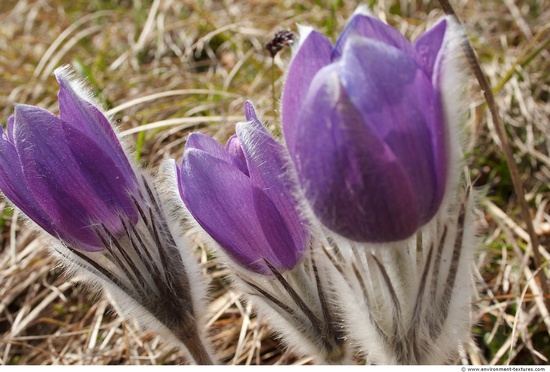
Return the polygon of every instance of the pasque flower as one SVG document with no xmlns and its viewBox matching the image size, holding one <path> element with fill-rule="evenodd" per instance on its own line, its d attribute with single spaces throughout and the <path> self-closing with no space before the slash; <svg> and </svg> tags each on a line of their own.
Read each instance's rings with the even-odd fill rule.
<svg viewBox="0 0 550 372">
<path fill-rule="evenodd" d="M 7 128 L 0 140 L 0 188 L 7 197 L 29 217 L 50 234 L 79 249 L 90 251 L 102 250 L 104 246 L 94 227 L 101 223 L 114 235 L 123 229 L 120 216 L 135 222 L 138 213 L 130 195 L 138 189 L 136 177 L 108 120 L 99 109 L 78 92 L 78 87 L 71 83 L 65 70 L 57 69 L 56 77 L 60 85 L 59 99 L 60 117 L 40 108 L 21 104 L 15 106 L 15 114 L 8 119 Z"/>
<path fill-rule="evenodd" d="M 52 242 L 52 250 L 70 274 L 78 273 L 79 278 L 104 291 L 122 316 L 138 320 L 142 325 L 162 335 L 163 339 L 183 348 L 194 363 L 211 365 L 215 359 L 204 338 L 204 320 L 200 313 L 204 307 L 204 285 L 195 260 L 186 250 L 187 244 L 172 225 L 157 187 L 142 170 L 131 165 L 109 121 L 96 105 L 92 103 L 84 87 L 71 80 L 66 67 L 54 71 L 60 86 L 59 97 L 60 117 L 40 108 L 26 105 L 16 105 L 15 114 L 8 120 L 7 129 L 0 140 L 0 188 L 6 196 L 31 219 L 63 244 Z"/>
<path fill-rule="evenodd" d="M 283 147 L 269 135 L 257 118 L 252 105 L 248 101 L 245 105 L 245 112 L 248 122 L 237 124 L 236 129 L 237 134 L 229 139 L 225 147 L 207 135 L 196 133 L 190 134 L 185 148 L 181 169 L 178 168 L 178 180 L 180 194 L 187 208 L 199 224 L 224 250 L 232 259 L 249 270 L 262 274 L 272 273 L 265 261 L 281 272 L 293 268 L 301 258 L 308 242 L 306 229 L 300 218 L 296 200 L 293 196 L 289 182 L 285 175 L 286 166 Z"/>
<path fill-rule="evenodd" d="M 432 364 L 455 363 L 463 346 L 468 342 L 473 319 L 472 302 L 475 297 L 473 254 L 474 245 L 473 208 L 475 197 L 468 179 L 457 172 L 462 158 L 460 143 L 462 87 L 464 82 L 458 47 L 463 37 L 459 27 L 450 17 L 443 19 L 412 43 L 394 29 L 360 10 L 355 13 L 334 46 L 320 33 L 310 30 L 301 33 L 300 44 L 290 65 L 283 97 L 282 116 L 285 139 L 305 195 L 313 212 L 328 229 L 347 239 L 334 239 L 325 251 L 332 258 L 354 294 L 349 296 L 345 285 L 332 290 L 349 339 L 363 350 L 370 364 Z"/>
<path fill-rule="evenodd" d="M 413 44 L 395 29 L 379 20 L 359 11 L 352 18 L 334 45 L 320 33 L 308 30 L 301 34 L 300 45 L 290 65 L 283 94 L 282 113 L 284 136 L 306 196 L 314 212 L 325 226 L 344 237 L 361 242 L 391 242 L 408 238 L 419 228 L 431 220 L 438 210 L 446 190 L 448 160 L 446 118 L 441 96 L 442 78 L 445 72 L 442 66 L 448 52 L 445 36 L 448 28 L 448 20 L 444 19 L 424 34 Z"/>
<path fill-rule="evenodd" d="M 251 103 L 245 102 L 245 114 L 247 121 L 236 125 L 236 134 L 229 139 L 224 147 L 209 136 L 196 133 L 190 135 L 185 148 L 181 168 L 177 168 L 180 194 L 188 210 L 197 222 L 225 253 L 222 257 L 234 262 L 232 273 L 233 282 L 247 297 L 262 317 L 273 321 L 276 329 L 297 354 L 313 355 L 315 360 L 323 364 L 342 363 L 349 359 L 349 351 L 344 341 L 341 319 L 335 305 L 327 298 L 334 285 L 333 268 L 324 256 L 313 253 L 318 243 L 302 219 L 297 199 L 296 183 L 290 170 L 288 155 L 283 146 L 270 136 L 258 119 Z"/>
</svg>

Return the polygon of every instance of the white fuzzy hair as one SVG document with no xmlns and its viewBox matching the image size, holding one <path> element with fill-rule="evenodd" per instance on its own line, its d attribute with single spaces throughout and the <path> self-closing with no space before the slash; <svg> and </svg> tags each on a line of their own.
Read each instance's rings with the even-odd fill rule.
<svg viewBox="0 0 550 372">
<path fill-rule="evenodd" d="M 164 341 L 177 346 L 187 354 L 188 358 L 196 363 L 205 363 L 190 350 L 198 345 L 201 353 L 208 355 L 209 363 L 215 362 L 214 353 L 206 341 L 205 326 L 207 320 L 205 311 L 207 294 L 206 278 L 201 274 L 196 255 L 191 250 L 191 246 L 182 232 L 176 214 L 179 206 L 170 189 L 153 189 L 149 200 L 143 201 L 141 207 L 145 210 L 146 222 L 142 217 L 138 223 L 129 229 L 128 233 L 132 238 L 115 237 L 111 242 L 111 246 L 100 252 L 81 252 L 59 243 L 54 246 L 54 251 L 69 275 L 76 276 L 87 285 L 103 293 L 112 303 L 117 312 L 124 318 L 136 321 L 141 325 L 161 336 Z M 152 182 L 142 173 L 142 183 L 149 185 L 142 188 L 144 195 L 147 187 L 151 188 Z M 139 274 L 135 274 L 129 261 L 133 262 Z M 124 260 L 123 251 L 129 256 L 129 260 Z M 144 244 L 138 244 L 136 239 L 140 239 Z"/>
<path fill-rule="evenodd" d="M 339 302 L 345 314 L 349 333 L 358 348 L 366 354 L 370 364 L 443 364 L 456 362 L 460 348 L 469 340 L 471 327 L 475 320 L 473 304 L 476 294 L 474 279 L 473 255 L 477 240 L 473 226 L 475 194 L 469 185 L 466 191 L 462 189 L 457 190 L 455 201 L 410 239 L 395 243 L 373 245 L 365 243 L 358 243 L 336 238 L 339 250 L 348 251 L 349 258 L 346 265 L 347 281 L 353 289 L 353 295 L 345 291 L 336 292 L 342 295 Z"/>
<path fill-rule="evenodd" d="M 456 188 L 460 183 L 464 164 L 464 154 L 465 132 L 466 128 L 464 124 L 468 106 L 465 95 L 470 76 L 465 72 L 468 71 L 465 58 L 461 47 L 466 37 L 461 26 L 450 16 L 446 16 L 447 28 L 443 42 L 444 52 L 439 54 L 438 59 L 443 58 L 442 67 L 443 71 L 441 85 L 442 101 L 446 132 L 446 142 L 448 151 L 447 168 L 448 172 L 445 196 L 442 205 L 451 203 L 455 196 Z"/>
</svg>

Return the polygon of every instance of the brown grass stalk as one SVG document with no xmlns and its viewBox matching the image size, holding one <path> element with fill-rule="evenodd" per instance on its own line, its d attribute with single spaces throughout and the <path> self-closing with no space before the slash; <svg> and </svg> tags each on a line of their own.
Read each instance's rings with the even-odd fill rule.
<svg viewBox="0 0 550 372">
<path fill-rule="evenodd" d="M 519 206 L 521 211 L 521 215 L 527 229 L 535 263 L 538 268 L 543 268 L 544 262 L 539 250 L 539 240 L 534 228 L 528 205 L 525 197 L 525 193 L 518 169 L 514 160 L 514 156 L 507 133 L 497 107 L 491 86 L 488 81 L 477 58 L 474 50 L 466 36 L 462 45 L 471 69 L 479 83 L 491 114 L 495 128 L 501 143 L 501 148 L 504 153 L 510 173 Z M 550 311 L 550 307 L 549 288 L 544 270 L 537 270 L 537 277 L 541 288 L 543 300 L 547 310 Z M 463 25 L 448 0 L 439 0 L 441 6 L 446 14 L 453 16 L 461 26 Z"/>
</svg>

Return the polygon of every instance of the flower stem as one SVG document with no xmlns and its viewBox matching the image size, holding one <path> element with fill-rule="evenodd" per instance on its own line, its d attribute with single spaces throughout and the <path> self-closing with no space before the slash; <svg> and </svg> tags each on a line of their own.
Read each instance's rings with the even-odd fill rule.
<svg viewBox="0 0 550 372">
<path fill-rule="evenodd" d="M 214 359 L 209 352 L 205 346 L 198 330 L 196 326 L 192 325 L 190 330 L 188 327 L 183 327 L 180 329 L 174 331 L 175 336 L 184 344 L 188 351 L 191 356 L 197 365 L 214 365 Z"/>
</svg>

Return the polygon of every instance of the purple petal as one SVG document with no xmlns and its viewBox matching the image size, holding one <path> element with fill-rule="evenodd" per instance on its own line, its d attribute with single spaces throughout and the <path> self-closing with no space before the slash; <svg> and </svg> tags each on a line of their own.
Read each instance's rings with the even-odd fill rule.
<svg viewBox="0 0 550 372">
<path fill-rule="evenodd" d="M 240 150 L 241 153 L 243 149 L 239 150 L 240 146 L 238 139 L 231 137 L 228 141 L 225 148 L 218 142 L 210 136 L 198 132 L 196 133 L 191 133 L 189 136 L 184 149 L 197 149 L 205 152 L 215 157 L 235 166 L 246 175 L 248 175 L 248 170 L 246 167 L 246 161 L 244 158 L 244 154 L 238 154 Z"/>
<path fill-rule="evenodd" d="M 229 153 L 225 150 L 221 144 L 211 137 L 207 135 L 198 132 L 196 133 L 191 133 L 188 138 L 184 149 L 197 149 L 205 152 L 217 158 L 222 159 L 228 163 L 232 163 L 232 158 Z"/>
<path fill-rule="evenodd" d="M 242 172 L 249 177 L 249 172 L 246 163 L 246 159 L 240 141 L 236 135 L 232 135 L 228 140 L 226 144 L 226 149 L 232 157 L 232 161 L 234 166 L 235 166 Z"/>
<path fill-rule="evenodd" d="M 6 133 L 7 131 L 7 137 L 6 139 L 10 141 L 12 143 L 14 142 L 13 138 L 14 125 L 15 119 L 14 115 L 13 115 L 9 117 L 7 124 L 7 128 Z M 3 133 L 3 136 L 5 136 L 5 133 Z"/>
<path fill-rule="evenodd" d="M 134 172 L 131 179 L 126 178 L 126 169 L 121 169 L 119 162 L 111 156 L 112 154 L 104 152 L 104 148 L 99 147 L 96 142 L 91 139 L 86 135 L 62 122 L 61 125 L 64 131 L 66 142 L 71 151 L 75 161 L 80 167 L 79 171 L 83 181 L 93 189 L 97 197 L 105 205 L 106 215 L 110 216 L 113 210 L 126 216 L 135 223 L 138 217 L 138 213 L 134 203 L 130 196 L 136 188 Z M 88 203 L 84 203 L 88 210 L 92 210 L 95 208 Z M 118 215 L 113 226 L 119 226 Z M 95 199 L 92 203 L 96 203 Z"/>
<path fill-rule="evenodd" d="M 57 236 L 55 229 L 51 220 L 38 204 L 30 192 L 26 181 L 24 177 L 19 158 L 14 145 L 6 139 L 5 133 L 0 140 L 0 188 L 7 198 L 20 209 L 30 218 L 45 230 L 52 235 Z M 8 128 L 10 126 L 8 121 Z"/>
<path fill-rule="evenodd" d="M 263 262 L 264 258 L 279 269 L 287 270 L 293 267 L 300 257 L 294 249 L 286 223 L 273 204 L 265 194 L 251 183 L 250 179 L 236 168 L 228 166 L 226 162 L 203 151 L 191 148 L 186 150 L 179 179 L 179 187 L 182 198 L 190 212 L 211 237 L 217 241 L 232 258 L 245 267 L 256 272 L 269 275 L 270 271 Z"/>
<path fill-rule="evenodd" d="M 434 65 L 442 46 L 443 41 L 447 28 L 447 20 L 444 18 L 433 27 L 422 35 L 414 44 L 420 62 L 429 79 L 432 80 Z"/>
<path fill-rule="evenodd" d="M 447 139 L 448 132 L 446 128 L 445 116 L 443 112 L 442 95 L 440 91 L 436 89 L 434 93 L 434 110 L 433 114 L 434 120 L 434 124 L 432 130 L 432 144 L 434 159 L 434 166 L 436 181 L 436 187 L 432 205 L 426 212 L 426 222 L 437 212 L 444 196 L 447 184 L 449 161 L 448 151 L 447 147 L 449 146 Z"/>
<path fill-rule="evenodd" d="M 433 216 L 434 208 L 439 207 L 434 199 L 439 187 L 434 161 L 433 142 L 434 137 L 439 135 L 440 123 L 434 122 L 434 94 L 431 82 L 416 62 L 407 55 L 396 49 L 381 43 L 367 39 L 353 38 L 348 44 L 338 68 L 343 85 L 355 107 L 359 110 L 364 122 L 386 143 L 402 165 L 410 181 L 419 205 L 418 211 L 421 225 L 426 222 Z"/>
<path fill-rule="evenodd" d="M 284 198 L 288 191 L 288 183 L 283 182 L 282 177 L 285 169 L 287 165 L 285 159 L 285 151 L 282 145 L 269 135 L 264 127 L 257 121 L 243 123 L 236 124 L 236 131 L 246 158 L 248 168 L 252 182 L 257 186 L 269 193 L 272 193 L 275 199 Z"/>
<path fill-rule="evenodd" d="M 121 175 L 125 180 L 129 187 L 132 186 L 132 191 L 137 191 L 137 183 L 134 172 L 109 121 L 99 109 L 76 92 L 71 85 L 69 80 L 61 70 L 56 70 L 55 74 L 60 86 L 60 90 L 58 94 L 61 120 L 80 132 L 91 141 L 94 142 L 96 147 L 103 153 L 108 154 L 117 165 Z"/>
<path fill-rule="evenodd" d="M 90 227 L 92 221 L 101 222 L 115 232 L 122 230 L 117 209 L 120 205 L 117 194 L 110 195 L 100 183 L 114 180 L 109 178 L 109 172 L 112 168 L 110 164 L 103 164 L 97 161 L 105 161 L 103 152 L 93 154 L 94 148 L 93 144 L 80 142 L 84 152 L 75 156 L 67 146 L 61 120 L 44 109 L 19 104 L 15 111 L 15 127 L 14 134 L 15 144 L 29 189 L 38 203 L 48 214 L 57 226 L 75 239 L 93 246 L 102 247 L 101 242 Z M 99 169 L 94 173 L 95 177 L 104 166 L 109 171 L 97 181 L 85 173 L 95 168 Z M 77 139 L 79 134 L 75 131 L 69 135 Z M 124 188 L 120 193 L 126 193 Z M 83 157 L 93 155 L 93 157 Z"/>
<path fill-rule="evenodd" d="M 291 151 L 294 147 L 296 131 L 297 131 L 299 113 L 311 82 L 318 71 L 331 62 L 332 45 L 328 39 L 316 31 L 311 31 L 304 40 L 290 64 L 282 97 L 282 122 L 285 140 L 288 147 Z"/>
<path fill-rule="evenodd" d="M 295 249 L 301 252 L 305 250 L 308 236 L 305 227 L 300 218 L 297 209 L 297 202 L 293 195 L 293 191 L 295 186 L 286 173 L 288 167 L 285 148 L 269 135 L 261 123 L 257 119 L 247 123 L 238 123 L 235 128 L 242 145 L 243 151 L 247 160 L 247 165 L 252 183 L 266 193 L 290 227 Z M 252 116 L 256 117 L 252 110 Z"/>
<path fill-rule="evenodd" d="M 305 234 L 298 235 L 302 227 L 297 219 L 290 219 L 288 213 L 282 214 L 280 210 L 274 203 L 272 199 L 266 194 L 264 190 L 254 187 L 252 190 L 252 198 L 254 203 L 254 207 L 261 230 L 268 243 L 269 251 L 264 258 L 271 264 L 280 271 L 285 271 L 293 269 L 301 258 L 306 247 Z M 271 274 L 264 269 L 263 273 Z"/>
<path fill-rule="evenodd" d="M 418 226 L 418 212 L 414 193 L 405 171 L 391 149 L 384 142 L 373 128 L 365 122 L 361 112 L 357 110 L 341 84 L 336 68 L 330 67 L 320 73 L 313 83 L 300 118 L 300 129 L 298 133 L 295 160 L 306 195 L 316 214 L 328 228 L 352 240 L 374 242 L 385 242 L 403 239 L 411 235 Z"/>
<path fill-rule="evenodd" d="M 414 58 L 416 53 L 410 41 L 401 34 L 398 30 L 376 18 L 363 14 L 355 14 L 350 20 L 340 35 L 336 43 L 332 56 L 332 60 L 335 61 L 341 57 L 350 38 L 357 37 L 363 37 L 375 40 L 396 48 Z"/>
<path fill-rule="evenodd" d="M 247 121 L 253 121 L 260 122 L 258 118 L 257 117 L 253 104 L 249 101 L 246 101 L 244 105 L 244 109 L 245 115 Z"/>
</svg>

